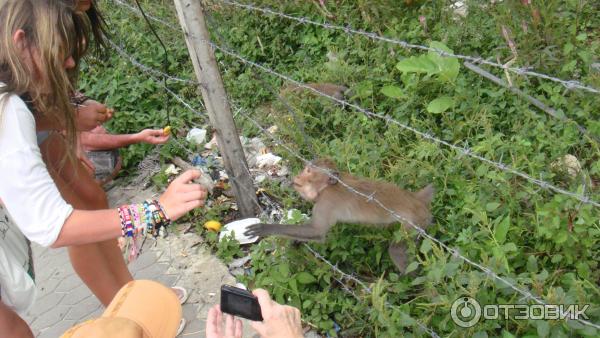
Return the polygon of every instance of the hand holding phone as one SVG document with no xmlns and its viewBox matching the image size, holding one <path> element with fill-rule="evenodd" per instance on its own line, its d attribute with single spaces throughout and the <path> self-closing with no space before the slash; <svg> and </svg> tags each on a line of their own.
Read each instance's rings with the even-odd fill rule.
<svg viewBox="0 0 600 338">
<path fill-rule="evenodd" d="M 221 290 L 221 311 L 223 312 L 254 321 L 263 321 L 261 310 L 258 300 L 258 298 L 248 291 L 246 290 L 228 285 L 222 285 Z"/>
<path fill-rule="evenodd" d="M 271 299 L 267 291 L 262 289 L 255 289 L 251 294 L 249 291 L 224 284 L 221 288 L 221 303 L 220 307 L 222 312 L 252 320 L 250 324 L 262 338 L 304 338 L 302 327 L 300 311 L 297 308 L 290 306 L 279 304 Z M 230 323 L 229 327 L 233 327 L 233 323 Z M 222 336 L 213 336 L 219 338 Z"/>
</svg>

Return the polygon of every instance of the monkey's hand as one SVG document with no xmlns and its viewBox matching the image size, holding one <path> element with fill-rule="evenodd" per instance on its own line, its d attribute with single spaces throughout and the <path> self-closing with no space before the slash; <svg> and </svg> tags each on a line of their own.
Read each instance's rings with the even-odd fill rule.
<svg viewBox="0 0 600 338">
<path fill-rule="evenodd" d="M 257 236 L 262 237 L 272 234 L 273 234 L 274 226 L 278 226 L 279 225 L 271 224 L 267 224 L 259 223 L 250 226 L 246 228 L 246 230 L 243 234 L 247 237 L 253 237 Z"/>
<path fill-rule="evenodd" d="M 324 239 L 324 234 L 322 229 L 318 229 L 308 224 L 300 225 L 274 224 L 266 224 L 260 223 L 249 226 L 246 230 L 244 235 L 249 237 L 260 236 L 262 237 L 272 235 L 276 235 L 285 237 L 296 240 L 305 241 L 318 241 Z"/>
</svg>

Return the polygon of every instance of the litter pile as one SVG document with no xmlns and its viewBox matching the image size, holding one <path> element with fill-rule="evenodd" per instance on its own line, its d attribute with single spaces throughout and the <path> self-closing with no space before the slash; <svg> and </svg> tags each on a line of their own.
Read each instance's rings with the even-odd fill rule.
<svg viewBox="0 0 600 338">
<path fill-rule="evenodd" d="M 237 218 L 237 206 L 229 182 L 229 178 L 225 169 L 223 160 L 219 152 L 216 136 L 213 132 L 211 139 L 207 141 L 208 130 L 199 128 L 193 128 L 187 133 L 186 140 L 199 151 L 190 151 L 186 161 L 176 157 L 172 164 L 168 165 L 163 172 L 172 179 L 183 170 L 193 167 L 198 169 L 203 173 L 200 183 L 207 187 L 211 193 L 206 203 L 207 208 L 217 207 L 226 214 L 221 221 L 226 222 Z M 239 137 L 245 153 L 249 171 L 256 187 L 267 179 L 281 182 L 287 180 L 289 175 L 289 169 L 282 162 L 282 158 L 272 153 L 260 138 Z M 284 216 L 280 206 L 268 193 L 264 188 L 258 188 L 257 195 L 261 210 L 260 219 L 277 222 Z M 278 127 L 274 126 L 269 129 L 275 133 Z"/>
</svg>

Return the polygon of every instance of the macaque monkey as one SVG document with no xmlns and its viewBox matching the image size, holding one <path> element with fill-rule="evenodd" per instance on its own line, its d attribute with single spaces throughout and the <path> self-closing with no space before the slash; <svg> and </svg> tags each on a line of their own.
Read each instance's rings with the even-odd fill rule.
<svg viewBox="0 0 600 338">
<path fill-rule="evenodd" d="M 387 226 L 401 221 L 375 203 L 362 196 L 355 194 L 339 183 L 337 178 L 358 191 L 377 200 L 403 218 L 424 229 L 431 223 L 432 217 L 429 208 L 435 189 L 430 185 L 417 192 L 406 191 L 391 183 L 371 180 L 353 176 L 348 173 L 340 173 L 332 160 L 326 159 L 315 160 L 314 165 L 308 165 L 293 180 L 294 187 L 303 199 L 314 203 L 310 223 L 301 225 L 263 224 L 257 224 L 249 226 L 244 235 L 251 237 L 256 236 L 279 235 L 301 241 L 324 241 L 327 233 L 332 226 L 338 222 L 355 223 L 376 226 Z M 408 262 L 405 243 L 391 243 L 388 249 L 391 259 L 400 271 L 404 273 Z M 331 176 L 319 168 L 329 169 Z M 412 229 L 412 225 L 404 224 L 405 229 Z"/>
<path fill-rule="evenodd" d="M 317 91 L 322 93 L 333 97 L 339 100 L 344 100 L 346 96 L 350 95 L 351 90 L 347 87 L 342 85 L 338 85 L 331 83 L 306 83 L 305 86 L 309 87 Z M 310 92 L 310 90 L 297 85 L 291 85 L 284 88 L 280 91 L 280 95 L 284 95 L 290 92 L 298 92 L 303 91 Z"/>
</svg>

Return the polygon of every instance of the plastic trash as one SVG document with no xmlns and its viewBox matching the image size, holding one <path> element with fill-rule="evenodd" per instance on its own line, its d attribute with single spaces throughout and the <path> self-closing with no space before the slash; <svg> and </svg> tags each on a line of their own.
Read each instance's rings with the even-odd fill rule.
<svg viewBox="0 0 600 338">
<path fill-rule="evenodd" d="M 273 166 L 280 162 L 282 158 L 271 153 L 266 153 L 268 154 L 263 154 L 256 157 L 257 164 L 258 168 L 263 168 L 267 166 Z"/>
<path fill-rule="evenodd" d="M 247 227 L 262 222 L 257 218 L 247 218 L 228 223 L 223 226 L 219 236 L 219 240 L 222 240 L 225 236 L 230 236 L 233 231 L 236 240 L 241 244 L 247 244 L 256 242 L 258 240 L 258 236 L 252 237 L 248 237 L 244 236 L 244 231 L 245 233 Z"/>
<path fill-rule="evenodd" d="M 205 143 L 206 136 L 207 132 L 205 129 L 196 128 L 192 128 L 188 133 L 186 137 L 187 142 L 188 141 L 199 145 Z"/>
<path fill-rule="evenodd" d="M 207 165 L 207 160 L 202 157 L 199 155 L 195 155 L 192 161 L 192 165 L 198 167 L 203 167 Z"/>
<path fill-rule="evenodd" d="M 164 169 L 165 174 L 170 175 L 177 175 L 181 170 L 181 169 L 177 167 L 173 164 L 169 164 L 165 170 Z"/>
</svg>

